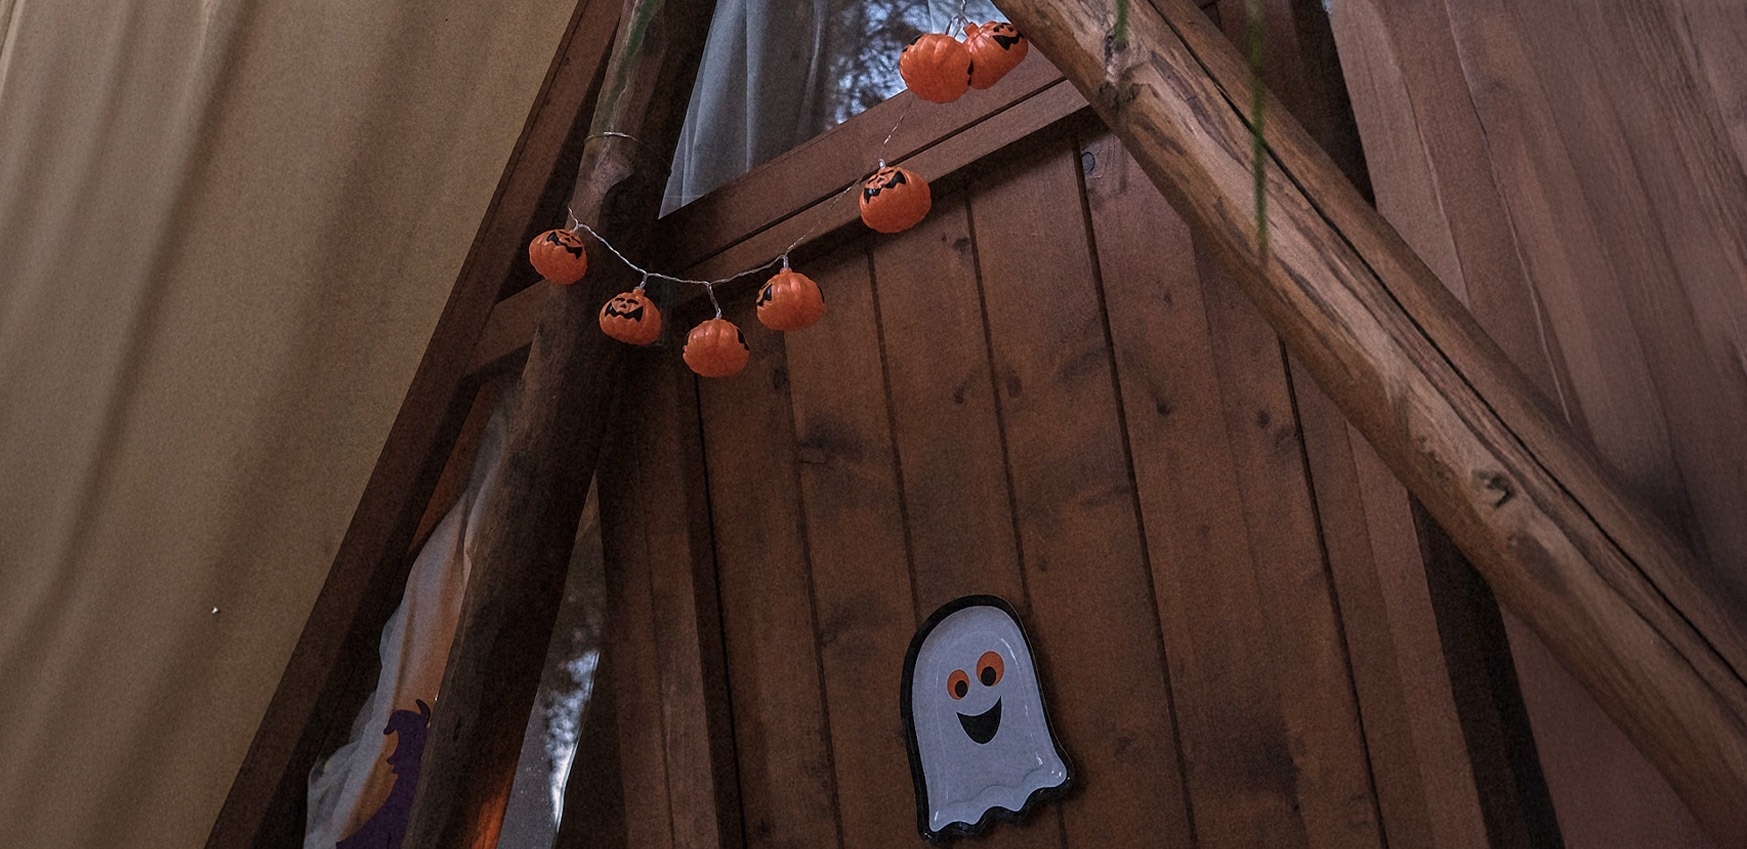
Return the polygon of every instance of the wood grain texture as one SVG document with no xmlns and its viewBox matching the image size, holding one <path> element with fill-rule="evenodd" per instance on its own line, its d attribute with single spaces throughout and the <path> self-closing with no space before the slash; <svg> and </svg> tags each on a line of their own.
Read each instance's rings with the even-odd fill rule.
<svg viewBox="0 0 1747 849">
<path fill-rule="evenodd" d="M 592 240 L 587 247 L 595 270 L 585 285 L 548 288 L 547 304 L 523 371 L 523 393 L 508 417 L 503 460 L 483 516 L 458 633 L 450 653 L 405 839 L 410 846 L 489 847 L 495 842 L 563 586 L 575 529 L 598 457 L 622 368 L 625 347 L 596 330 L 596 313 L 607 298 L 636 282 Z M 634 0 L 628 3 L 598 102 L 570 209 L 622 249 L 641 254 L 653 227 L 665 174 L 650 172 L 644 147 L 671 152 L 684 111 L 666 92 L 690 89 L 714 5 L 702 0 Z"/>
<path fill-rule="evenodd" d="M 918 621 L 953 598 L 986 592 L 1016 601 L 1026 597 L 1018 560 L 1006 458 L 989 361 L 973 241 L 963 192 L 938 199 L 929 217 L 910 231 L 879 239 L 873 257 L 894 431 L 910 523 L 909 534 Z"/>
<path fill-rule="evenodd" d="M 472 399 L 472 343 L 486 325 L 499 291 L 525 260 L 527 239 L 539 228 L 540 202 L 580 116 L 589 108 L 619 10 L 612 0 L 579 1 L 502 176 L 398 413 L 325 582 L 208 839 L 208 847 L 300 846 L 308 774 L 326 738 L 353 719 L 343 694 L 357 676 L 358 660 L 374 652 L 381 626 L 397 602 L 410 562 L 404 555 Z"/>
<path fill-rule="evenodd" d="M 624 814 L 633 846 L 731 847 L 740 845 L 738 778 L 721 639 L 719 607 L 698 433 L 695 388 L 690 374 L 664 350 L 637 352 L 627 371 L 627 385 L 634 387 L 640 403 L 625 405 L 615 420 L 613 436 L 604 453 L 596 483 L 602 491 L 603 523 L 612 533 L 607 553 L 615 595 L 614 645 L 627 672 L 616 680 L 627 710 L 621 718 Z"/>
<path fill-rule="evenodd" d="M 1324 562 L 1278 340 L 1214 269 L 1201 264 L 1188 230 L 1113 138 L 1105 136 L 1086 145 L 1095 163 L 1086 181 L 1134 459 L 1156 582 L 1174 589 L 1159 593 L 1173 665 L 1173 678 L 1201 845 L 1381 845 L 1381 839 L 1343 640 Z M 1288 757 L 1266 769 L 1211 752 L 1271 749 Z"/>
<path fill-rule="evenodd" d="M 998 399 L 1008 453 L 1030 616 L 1050 697 L 1070 755 L 1095 767 L 1099 780 L 1086 782 L 1061 812 L 1069 845 L 1145 845 L 1162 830 L 1183 828 L 1170 694 L 1121 421 L 1101 300 L 1097 290 L 1083 216 L 1037 199 L 1077 197 L 1079 156 L 1069 145 L 1049 144 L 978 182 L 970 198 Z M 1124 622 L 1125 632 L 1116 640 L 1100 621 Z"/>
<path fill-rule="evenodd" d="M 1365 747 L 1348 664 L 1349 660 L 1305 469 L 1304 447 L 1279 339 L 1205 251 L 1196 251 L 1208 329 L 1233 455 L 1233 474 L 1243 495 L 1244 519 L 1249 530 L 1257 597 L 1265 618 L 1280 706 L 1297 770 L 1296 799 L 1313 847 L 1383 845 L 1368 766 L 1359 754 Z"/>
<path fill-rule="evenodd" d="M 699 392 L 734 724 L 746 845 L 750 849 L 811 849 L 841 845 L 838 807 L 807 545 L 807 533 L 799 489 L 797 448 L 782 337 L 758 324 L 749 298 L 729 309 L 727 317 L 741 328 L 753 353 L 744 373 L 729 379 L 699 379 Z"/>
<path fill-rule="evenodd" d="M 1448 283 L 1455 269 L 1500 253 L 1510 260 L 1470 280 L 1466 294 L 1477 318 L 1529 375 L 1552 362 L 1564 415 L 1657 511 L 1677 525 L 1713 565 L 1702 577 L 1739 617 L 1740 571 L 1716 566 L 1738 561 L 1741 509 L 1739 430 L 1722 424 L 1740 418 L 1739 309 L 1740 214 L 1742 209 L 1740 71 L 1747 23 L 1736 3 L 1675 2 L 1621 4 L 1605 17 L 1571 3 L 1477 4 L 1348 4 L 1334 26 L 1376 183 L 1378 205 Z M 1541 647 L 1513 632 L 1539 742 L 1570 845 L 1691 846 L 1696 827 L 1626 739 Z M 1489 310 L 1480 285 L 1505 298 L 1530 301 L 1539 327 L 1530 335 Z M 1446 234 L 1477 218 L 1505 228 L 1505 239 L 1451 242 Z M 1449 139 L 1484 139 L 1484 146 L 1451 147 Z M 1425 247 L 1439 238 L 1451 246 L 1440 252 Z"/>
<path fill-rule="evenodd" d="M 1409 499 L 1300 363 L 1287 359 L 1329 564 L 1339 589 L 1348 646 L 1385 828 L 1396 845 L 1557 845 L 1557 832 L 1546 820 L 1550 807 L 1527 730 L 1520 727 L 1523 706 L 1514 681 L 1491 659 L 1511 657 L 1500 630 L 1492 596 L 1459 556 L 1427 559 L 1421 553 L 1433 544 L 1440 553 L 1454 553 L 1438 528 L 1409 519 Z M 1303 0 L 1267 0 L 1262 6 L 1263 79 L 1360 192 L 1368 195 L 1370 183 L 1344 86 L 1327 7 Z M 1245 45 L 1249 36 L 1249 3 L 1229 0 L 1220 6 L 1218 21 L 1232 42 Z M 1472 290 L 1483 291 L 1500 271 L 1496 258 L 1477 277 Z M 1433 264 L 1458 289 L 1464 286 L 1460 267 L 1441 266 Z M 1537 316 L 1532 304 L 1515 312 L 1499 310 L 1514 320 Z M 1383 616 L 1381 604 L 1416 611 L 1418 615 Z M 1358 478 L 1380 475 L 1368 501 Z M 1499 221 L 1481 216 L 1476 221 L 1496 239 Z M 1497 307 L 1484 297 L 1468 301 L 1478 309 Z M 1435 250 L 1450 240 L 1414 241 Z M 1537 379 L 1537 386 L 1552 394 L 1556 382 Z M 1410 714 L 1404 708 L 1410 697 L 1419 702 Z M 1509 255 L 1509 245 L 1500 241 L 1494 249 Z M 1416 661 L 1403 666 L 1395 661 L 1409 655 Z M 1434 580 L 1444 591 L 1428 593 Z M 1424 219 L 1409 217 L 1410 228 Z M 1494 244 L 1473 238 L 1467 244 Z"/>
<path fill-rule="evenodd" d="M 1461 306 L 1278 106 L 1268 102 L 1265 172 L 1271 235 L 1269 256 L 1255 257 L 1246 97 L 1250 86 L 1242 61 L 1192 5 L 1171 0 L 1131 7 L 1126 40 L 1106 41 L 1113 10 L 1096 1 L 1062 4 L 1004 0 L 1000 5 L 1087 95 L 1163 192 L 1232 266 L 1277 331 L 1481 569 L 1501 600 L 1524 616 L 1640 742 L 1715 833 L 1747 834 L 1747 689 L 1740 676 L 1747 649 L 1738 627 L 1696 581 L 1694 560 L 1599 466 Z"/>
<path fill-rule="evenodd" d="M 813 328 L 784 334 L 802 501 L 805 514 L 820 660 L 828 712 L 844 847 L 899 845 L 915 839 L 914 809 L 893 798 L 892 788 L 902 788 L 910 778 L 902 724 L 896 706 L 904 657 L 914 625 L 904 514 L 893 448 L 870 271 L 869 237 L 809 266 L 807 272 L 829 296 L 826 316 Z"/>
<path fill-rule="evenodd" d="M 966 199 L 962 192 L 937 198 L 930 216 L 910 231 L 876 239 L 873 261 L 880 336 L 885 354 L 885 380 L 903 492 L 912 589 L 918 622 L 950 600 L 970 594 L 995 594 L 1023 608 L 1027 597 L 1019 560 L 1003 435 L 998 413 Z M 990 841 L 1008 849 L 1046 849 L 1063 847 L 1059 809 L 1037 811 L 1019 828 L 1000 828 Z"/>
<path fill-rule="evenodd" d="M 1119 146 L 1096 146 L 1097 165 L 1087 181 L 1105 298 L 1112 307 L 1109 321 L 1166 649 L 1197 847 L 1311 846 L 1307 825 L 1298 817 L 1297 772 L 1282 713 L 1283 705 L 1268 620 L 1259 595 L 1257 567 L 1233 450 L 1224 419 L 1224 406 L 1193 242 L 1186 227 L 1136 170 L 1129 169 Z"/>
</svg>

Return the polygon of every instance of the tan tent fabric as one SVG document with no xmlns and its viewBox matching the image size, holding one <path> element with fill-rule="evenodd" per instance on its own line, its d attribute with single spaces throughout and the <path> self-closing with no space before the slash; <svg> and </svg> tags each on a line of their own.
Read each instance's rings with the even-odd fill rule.
<svg viewBox="0 0 1747 849">
<path fill-rule="evenodd" d="M 246 0 L 0 0 L 0 734 L 0 845 L 40 847 L 187 847 L 202 843 L 315 595 L 568 17 L 572 3 L 252 2 Z"/>
</svg>

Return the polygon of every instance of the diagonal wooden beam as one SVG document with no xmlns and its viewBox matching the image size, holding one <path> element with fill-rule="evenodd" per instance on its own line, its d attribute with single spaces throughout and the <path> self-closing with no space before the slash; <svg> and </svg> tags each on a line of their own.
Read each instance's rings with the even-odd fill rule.
<svg viewBox="0 0 1747 849">
<path fill-rule="evenodd" d="M 1251 77 L 1241 57 L 1190 0 L 995 0 L 1081 90 L 1172 204 L 1218 252 L 1284 341 L 1479 569 L 1498 597 L 1535 629 L 1669 779 L 1715 838 L 1743 846 L 1747 835 L 1747 644 L 1740 627 L 1701 589 L 1692 555 L 1630 499 L 1461 305 L 1276 102 L 1267 98 L 1260 115 L 1251 114 Z M 1252 126 L 1259 117 L 1266 131 L 1262 159 L 1268 241 L 1265 255 L 1258 250 Z"/>
<path fill-rule="evenodd" d="M 571 286 L 543 284 L 545 304 L 523 371 L 521 393 L 508 415 L 504 453 L 483 512 L 457 635 L 449 656 L 404 846 L 494 848 L 563 590 L 575 532 L 623 372 L 626 347 L 598 331 L 597 314 L 606 299 L 638 282 L 631 272 L 592 239 L 586 242 L 591 271 L 583 283 Z M 632 257 L 645 257 L 679 131 L 713 11 L 713 0 L 627 0 L 590 128 L 571 205 L 575 215 Z"/>
</svg>

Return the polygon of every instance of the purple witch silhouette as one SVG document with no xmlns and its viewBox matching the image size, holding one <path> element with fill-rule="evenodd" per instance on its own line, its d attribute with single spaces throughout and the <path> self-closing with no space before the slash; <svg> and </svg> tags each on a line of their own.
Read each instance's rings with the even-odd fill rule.
<svg viewBox="0 0 1747 849">
<path fill-rule="evenodd" d="M 395 783 L 379 809 L 352 835 L 338 842 L 336 849 L 399 849 L 403 840 L 418 780 L 431 712 L 427 704 L 421 700 L 415 700 L 419 711 L 393 710 L 383 734 L 396 734 L 396 749 L 385 759 L 395 776 Z"/>
</svg>

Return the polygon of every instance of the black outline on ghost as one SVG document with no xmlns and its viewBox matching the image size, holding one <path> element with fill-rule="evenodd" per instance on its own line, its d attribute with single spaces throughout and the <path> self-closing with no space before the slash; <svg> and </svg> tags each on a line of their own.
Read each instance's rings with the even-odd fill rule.
<svg viewBox="0 0 1747 849">
<path fill-rule="evenodd" d="M 1075 786 L 1075 775 L 1073 766 L 1050 719 L 1047 704 L 1042 698 L 1043 692 L 1041 662 L 1017 613 L 1003 598 L 991 595 L 969 595 L 947 602 L 928 617 L 918 629 L 908 649 L 900 685 L 900 706 L 916 799 L 918 832 L 930 845 L 980 833 L 996 820 L 1017 824 L 1039 803 L 1063 797 Z M 977 606 L 992 606 L 1004 613 L 1015 623 L 1037 680 L 1040 705 L 1045 727 L 1067 774 L 1061 785 L 1035 789 L 1017 811 L 1000 806 L 989 807 L 977 822 L 967 825 L 960 822 L 950 823 L 937 833 L 928 828 L 929 807 L 926 781 L 923 770 L 915 727 L 911 693 L 916 662 L 923 642 L 945 618 L 961 610 Z"/>
</svg>

